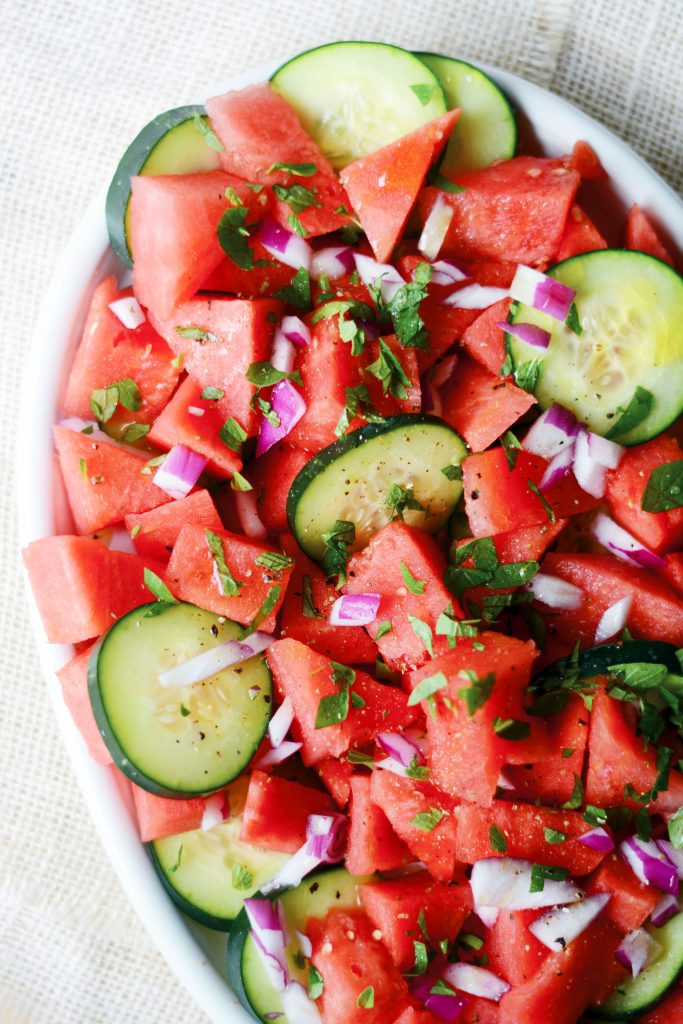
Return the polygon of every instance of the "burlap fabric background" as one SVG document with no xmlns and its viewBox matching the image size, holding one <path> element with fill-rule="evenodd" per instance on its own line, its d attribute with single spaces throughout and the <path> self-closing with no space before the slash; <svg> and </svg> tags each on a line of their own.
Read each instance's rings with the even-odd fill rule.
<svg viewBox="0 0 683 1024">
<path fill-rule="evenodd" d="M 95 191 L 108 180 L 126 143 L 154 114 L 183 102 L 205 99 L 207 89 L 244 70 L 339 37 L 394 41 L 410 48 L 438 50 L 501 66 L 566 96 L 622 136 L 678 190 L 683 190 L 683 0 L 385 0 L 307 3 L 302 0 L 191 3 L 186 0 L 116 0 L 0 0 L 0 97 L 3 131 L 0 140 L 0 275 L 3 384 L 0 405 L 0 683 L 0 1023 L 18 1024 L 203 1024 L 205 1019 L 152 946 L 111 871 L 88 818 L 56 730 L 32 644 L 18 565 L 13 489 L 14 432 L 24 360 L 38 304 L 67 237 Z"/>
</svg>

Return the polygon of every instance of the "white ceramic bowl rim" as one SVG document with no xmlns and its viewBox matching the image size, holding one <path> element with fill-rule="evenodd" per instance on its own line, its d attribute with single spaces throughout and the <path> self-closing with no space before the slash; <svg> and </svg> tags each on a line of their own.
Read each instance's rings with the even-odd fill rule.
<svg viewBox="0 0 683 1024">
<path fill-rule="evenodd" d="M 221 970 L 225 953 L 225 936 L 201 928 L 179 913 L 166 895 L 136 832 L 127 794 L 114 769 L 100 767 L 93 762 L 63 702 L 55 673 L 72 655 L 72 648 L 48 643 L 31 596 L 31 614 L 48 689 L 76 776 L 106 852 L 132 904 L 166 961 L 214 1024 L 252 1024 L 253 1019 L 238 1003 Z M 93 287 L 106 273 L 121 268 L 110 249 L 104 222 L 104 188 L 87 210 L 66 247 L 41 306 L 27 366 L 18 441 L 18 490 L 20 544 L 64 530 L 64 514 L 58 502 L 51 430 L 57 416 L 57 405 L 69 353 L 74 352 Z M 597 152 L 623 204 L 637 202 L 663 226 L 679 250 L 683 251 L 683 203 L 673 190 L 619 138 L 566 101 L 514 75 L 483 65 L 478 65 L 495 79 L 530 121 L 545 152 L 552 156 L 568 151 L 577 139 L 586 139 Z M 266 80 L 278 65 L 260 68 L 206 91 L 207 96 Z"/>
</svg>

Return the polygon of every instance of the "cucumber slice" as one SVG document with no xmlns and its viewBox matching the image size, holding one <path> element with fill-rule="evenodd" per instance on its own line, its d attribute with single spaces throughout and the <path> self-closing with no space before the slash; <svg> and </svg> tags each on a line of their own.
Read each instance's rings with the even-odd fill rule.
<svg viewBox="0 0 683 1024">
<path fill-rule="evenodd" d="M 511 323 L 529 322 L 552 332 L 549 347 L 544 350 L 506 334 L 516 373 L 525 365 L 539 360 L 540 377 L 533 391 L 543 409 L 556 402 L 566 407 L 595 432 L 628 446 L 641 443 L 664 431 L 683 410 L 683 279 L 670 267 L 648 254 L 622 250 L 600 250 L 573 257 L 549 269 L 548 275 L 577 291 L 575 303 L 582 333 L 576 334 L 565 324 L 520 302 L 511 312 Z M 624 412 L 643 396 L 652 405 L 632 421 L 632 426 L 619 433 L 618 424 Z"/>
<path fill-rule="evenodd" d="M 478 68 L 466 62 L 442 55 L 420 52 L 416 54 L 435 73 L 443 89 L 449 109 L 461 108 L 461 114 L 447 146 L 440 168 L 447 175 L 463 173 L 486 167 L 496 160 L 509 159 L 515 155 L 517 145 L 518 133 L 514 110 L 507 96 L 491 78 Z"/>
<path fill-rule="evenodd" d="M 242 777 L 227 790 L 231 813 L 229 819 L 206 830 L 199 829 L 153 841 L 149 847 L 155 867 L 166 889 L 181 910 L 207 927 L 226 931 L 242 909 L 244 899 L 254 895 L 263 884 L 272 877 L 289 858 L 289 854 L 263 850 L 239 839 L 248 780 Z"/>
<path fill-rule="evenodd" d="M 220 169 L 219 153 L 208 145 L 203 135 L 197 130 L 194 119 L 196 113 L 208 127 L 208 117 L 203 106 L 192 105 L 178 108 L 162 113 L 143 128 L 126 150 L 117 168 L 107 194 L 105 207 L 107 227 L 111 245 L 119 259 L 127 266 L 132 266 L 132 255 L 128 241 L 128 210 L 131 191 L 131 177 L 138 175 L 158 175 L 190 173 Z"/>
<path fill-rule="evenodd" d="M 619 986 L 608 1000 L 598 1008 L 590 1008 L 589 1015 L 598 1020 L 619 1021 L 638 1016 L 650 1008 L 661 999 L 675 982 L 683 970 L 683 913 L 679 913 L 659 929 L 651 926 L 646 929 L 662 948 L 657 959 L 634 978 L 628 978 Z"/>
<path fill-rule="evenodd" d="M 287 502 L 287 514 L 290 527 L 304 551 L 312 558 L 321 560 L 325 552 L 324 533 L 332 528 L 337 520 L 354 522 L 355 541 L 350 550 L 359 550 L 367 544 L 373 535 L 392 519 L 392 509 L 385 504 L 389 490 L 394 484 L 413 489 L 415 498 L 425 509 L 404 511 L 404 519 L 409 525 L 433 534 L 444 526 L 462 494 L 461 479 L 450 479 L 441 471 L 447 467 L 458 467 L 467 454 L 464 442 L 445 422 L 432 416 L 404 414 L 391 417 L 381 423 L 370 424 L 348 434 L 312 458 L 301 470 L 291 486 Z"/>
<path fill-rule="evenodd" d="M 157 602 L 134 609 L 115 623 L 92 652 L 89 664 L 89 694 L 98 727 L 117 766 L 136 784 L 157 795 L 168 796 L 205 794 L 222 787 L 237 777 L 248 764 L 265 733 L 272 709 L 272 680 L 263 655 L 256 655 L 234 668 L 228 668 L 192 686 L 175 687 L 161 686 L 158 674 L 206 650 L 239 637 L 241 625 L 187 603 L 169 604 L 162 608 Z"/>
<path fill-rule="evenodd" d="M 358 907 L 357 885 L 374 880 L 372 876 L 354 877 L 343 869 L 331 869 L 311 875 L 295 888 L 286 891 L 280 896 L 290 936 L 295 936 L 296 929 L 305 933 L 306 923 L 310 917 L 324 917 L 332 907 L 350 909 Z M 230 984 L 243 1005 L 260 1020 L 266 1022 L 266 1014 L 283 1013 L 279 995 L 270 983 L 259 956 L 257 948 L 249 933 L 249 922 L 244 910 L 233 924 L 228 945 L 227 966 Z M 309 967 L 302 959 L 296 938 L 285 950 L 291 978 L 307 987 Z M 284 1014 L 277 1018 L 278 1024 L 299 1024 L 289 1020 Z"/>
<path fill-rule="evenodd" d="M 341 42 L 324 45 L 302 53 L 279 68 L 271 78 L 272 87 L 295 109 L 304 128 L 316 142 L 333 167 L 340 169 L 358 158 L 373 152 L 446 112 L 446 101 L 437 77 L 417 56 L 396 46 L 372 42 Z"/>
<path fill-rule="evenodd" d="M 578 668 L 579 678 L 587 679 L 606 674 L 610 666 L 623 664 L 644 663 L 663 665 L 674 675 L 681 675 L 681 666 L 676 656 L 676 646 L 665 642 L 664 641 L 628 641 L 622 644 L 611 643 L 580 651 L 578 659 L 578 666 L 573 665 L 570 658 L 563 658 L 545 667 L 533 680 L 534 689 L 548 680 L 562 680 L 574 674 Z"/>
</svg>

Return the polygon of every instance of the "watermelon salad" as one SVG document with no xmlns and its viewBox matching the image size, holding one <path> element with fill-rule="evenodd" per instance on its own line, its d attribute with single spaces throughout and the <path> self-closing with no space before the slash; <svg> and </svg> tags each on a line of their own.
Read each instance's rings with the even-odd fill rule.
<svg viewBox="0 0 683 1024">
<path fill-rule="evenodd" d="M 73 533 L 35 540 L 23 554 L 47 639 L 76 649 L 59 674 L 65 702 L 93 757 L 130 784 L 140 833 L 166 889 L 183 912 L 210 928 L 228 932 L 227 974 L 234 991 L 257 1020 L 294 1024 L 554 1024 L 637 1019 L 642 1024 L 683 1021 L 683 912 L 683 521 L 683 280 L 645 211 L 634 205 L 604 236 L 583 207 L 606 176 L 598 155 L 580 138 L 563 157 L 518 151 L 516 112 L 490 77 L 460 60 L 373 43 L 338 43 L 300 54 L 263 83 L 165 113 L 142 130 L 122 158 L 106 199 L 107 228 L 122 271 L 96 286 L 54 426 L 55 455 L 73 518 Z"/>
</svg>

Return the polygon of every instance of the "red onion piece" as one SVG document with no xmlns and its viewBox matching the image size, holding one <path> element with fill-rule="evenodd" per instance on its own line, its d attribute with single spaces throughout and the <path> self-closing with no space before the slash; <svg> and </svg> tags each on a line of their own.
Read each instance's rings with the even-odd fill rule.
<svg viewBox="0 0 683 1024">
<path fill-rule="evenodd" d="M 133 296 L 129 296 L 114 301 L 108 304 L 108 307 L 124 326 L 129 329 L 135 329 L 146 321 L 146 317 L 137 299 Z"/>
<path fill-rule="evenodd" d="M 387 770 L 401 777 L 406 778 L 408 777 L 407 768 L 403 765 L 399 761 L 392 757 L 387 757 L 374 763 L 374 768 L 380 770 Z"/>
<path fill-rule="evenodd" d="M 604 496 L 606 484 L 606 467 L 595 460 L 591 454 L 589 442 L 589 435 L 585 428 L 581 428 L 577 435 L 574 448 L 573 465 L 574 474 L 579 485 L 584 491 L 597 498 Z"/>
<path fill-rule="evenodd" d="M 547 314 L 560 321 L 565 321 L 568 315 L 576 294 L 574 290 L 533 268 L 520 264 L 517 268 L 510 290 L 511 297 Z"/>
<path fill-rule="evenodd" d="M 278 748 L 284 740 L 294 719 L 294 711 L 291 699 L 288 695 L 271 718 L 268 724 L 268 734 L 270 742 L 273 748 Z"/>
<path fill-rule="evenodd" d="M 171 450 L 164 461 L 157 470 L 153 478 L 154 484 L 175 499 L 180 499 L 187 496 L 194 486 L 207 464 L 207 459 L 181 444 L 177 444 Z"/>
<path fill-rule="evenodd" d="M 422 764 L 424 760 L 420 746 L 403 734 L 384 732 L 378 734 L 376 738 L 378 743 L 386 753 L 404 767 L 409 767 L 413 760 L 417 759 L 417 764 Z"/>
<path fill-rule="evenodd" d="M 389 264 L 383 264 L 366 255 L 354 253 L 355 266 L 363 283 L 368 287 L 380 280 L 380 290 L 384 302 L 389 302 L 400 288 L 406 283 L 395 268 Z"/>
<path fill-rule="evenodd" d="M 270 880 L 261 886 L 261 892 L 265 895 L 286 888 L 298 885 L 306 875 L 323 863 L 336 863 L 343 859 L 346 842 L 347 818 L 343 815 L 308 815 L 306 833 L 307 837 L 305 842 L 289 859 Z"/>
<path fill-rule="evenodd" d="M 452 260 L 448 259 L 438 260 L 432 264 L 432 275 L 430 280 L 432 284 L 443 286 L 448 286 L 462 281 L 471 279 L 472 275 L 470 271 Z"/>
<path fill-rule="evenodd" d="M 266 973 L 271 984 L 279 992 L 284 992 L 288 977 L 285 953 L 286 942 L 278 911 L 267 899 L 248 898 L 243 901 L 250 925 L 250 931 Z"/>
<path fill-rule="evenodd" d="M 302 268 L 309 270 L 312 259 L 312 250 L 307 241 L 296 234 L 289 231 L 269 218 L 265 218 L 261 224 L 258 239 L 266 250 L 280 262 L 297 270 Z"/>
<path fill-rule="evenodd" d="M 570 906 L 554 908 L 534 921 L 529 926 L 529 931 L 549 949 L 560 952 L 583 932 L 604 908 L 611 898 L 611 893 L 599 893 L 586 897 Z"/>
<path fill-rule="evenodd" d="M 309 996 L 305 988 L 298 982 L 290 981 L 280 996 L 281 1003 L 289 1021 L 293 1024 L 323 1024 L 323 1020 L 316 1004 Z"/>
<path fill-rule="evenodd" d="M 456 308 L 469 309 L 484 309 L 506 297 L 508 293 L 506 289 L 489 286 L 482 286 L 476 283 L 472 283 L 451 293 L 442 301 L 442 305 Z"/>
<path fill-rule="evenodd" d="M 476 909 L 476 915 L 487 928 L 492 928 L 495 924 L 499 915 L 500 911 L 498 908 L 481 906 Z"/>
<path fill-rule="evenodd" d="M 296 355 L 294 344 L 285 334 L 280 325 L 275 332 L 273 339 L 270 362 L 274 368 L 288 374 L 293 371 Z"/>
<path fill-rule="evenodd" d="M 603 853 L 611 852 L 614 848 L 614 843 L 608 832 L 603 827 L 596 827 L 577 837 L 577 841 L 590 848 Z"/>
<path fill-rule="evenodd" d="M 197 417 L 201 417 L 205 415 L 206 409 L 197 406 L 189 405 L 187 408 L 188 413 Z"/>
<path fill-rule="evenodd" d="M 507 777 L 502 770 L 499 774 L 497 782 L 497 788 L 507 791 L 511 791 L 516 788 L 514 783 Z"/>
<path fill-rule="evenodd" d="M 588 432 L 588 447 L 591 458 L 601 465 L 608 469 L 616 469 L 625 453 L 625 448 L 599 435 L 592 432 Z"/>
<path fill-rule="evenodd" d="M 248 538 L 260 540 L 265 539 L 267 535 L 267 530 L 260 518 L 256 491 L 235 491 L 234 496 L 236 512 L 242 531 Z"/>
<path fill-rule="evenodd" d="M 464 962 L 450 964 L 443 972 L 444 979 L 455 988 L 463 992 L 498 1002 L 505 993 L 510 990 L 510 985 L 491 971 L 487 969 Z"/>
<path fill-rule="evenodd" d="M 629 969 L 634 978 L 646 967 L 656 959 L 662 948 L 644 928 L 639 928 L 628 933 L 624 938 L 615 953 L 615 957 L 621 964 Z"/>
<path fill-rule="evenodd" d="M 523 588 L 532 593 L 536 600 L 550 608 L 561 609 L 578 609 L 584 601 L 584 594 L 581 589 L 563 579 L 539 571 Z"/>
<path fill-rule="evenodd" d="M 474 864 L 470 880 L 475 911 L 478 915 L 481 908 L 492 907 L 514 910 L 531 909 L 577 902 L 582 897 L 582 893 L 573 882 L 546 880 L 543 889 L 539 892 L 530 892 L 532 861 L 509 857 L 481 859 Z"/>
<path fill-rule="evenodd" d="M 607 608 L 599 620 L 594 640 L 596 644 L 602 643 L 621 632 L 627 623 L 633 599 L 632 595 L 627 595 Z"/>
<path fill-rule="evenodd" d="M 444 195 L 440 193 L 435 201 L 425 222 L 417 246 L 419 252 L 428 260 L 435 260 L 442 246 L 455 212 L 453 206 L 447 202 Z"/>
<path fill-rule="evenodd" d="M 158 681 L 161 686 L 169 687 L 173 686 L 178 687 L 193 685 L 213 676 L 227 668 L 237 665 L 268 648 L 274 641 L 274 637 L 262 632 L 256 632 L 241 641 L 230 641 L 208 649 L 185 661 L 175 665 L 159 674 Z"/>
<path fill-rule="evenodd" d="M 299 946 L 300 951 L 303 956 L 309 959 L 312 955 L 312 943 L 309 937 L 304 933 L 297 929 L 295 932 Z"/>
<path fill-rule="evenodd" d="M 654 841 L 644 841 L 635 836 L 631 836 L 620 844 L 620 852 L 640 881 L 662 892 L 678 895 L 679 887 L 678 873 L 676 867 Z"/>
<path fill-rule="evenodd" d="M 324 275 L 330 280 L 337 280 L 351 273 L 355 267 L 353 250 L 347 246 L 333 246 L 314 251 L 312 258 L 310 272 L 312 277 L 317 279 Z"/>
<path fill-rule="evenodd" d="M 549 489 L 554 486 L 561 480 L 565 478 L 570 472 L 573 464 L 574 452 L 573 438 L 567 445 L 551 459 L 546 468 L 539 484 L 541 490 Z"/>
<path fill-rule="evenodd" d="M 437 416 L 441 416 L 443 411 L 443 404 L 441 395 L 439 391 L 429 379 L 427 373 L 420 378 L 420 383 L 422 398 L 422 412 L 431 412 Z"/>
<path fill-rule="evenodd" d="M 306 402 L 301 394 L 290 381 L 285 379 L 281 381 L 273 387 L 270 400 L 272 409 L 279 418 L 279 426 L 274 426 L 263 416 L 260 422 L 256 450 L 257 457 L 263 454 L 284 437 L 288 435 L 306 412 Z"/>
<path fill-rule="evenodd" d="M 618 558 L 636 567 L 658 569 L 666 566 L 665 560 L 648 549 L 635 538 L 604 513 L 599 513 L 592 523 L 590 532 L 598 541 Z"/>
<path fill-rule="evenodd" d="M 547 349 L 551 340 L 551 333 L 536 325 L 529 323 L 512 323 L 500 321 L 496 325 L 507 333 L 512 335 L 524 343 L 537 348 Z"/>
<path fill-rule="evenodd" d="M 432 993 L 432 989 L 439 980 L 445 963 L 442 957 L 437 957 L 432 963 L 424 975 L 408 978 L 409 990 L 414 997 L 422 1002 L 424 1009 L 428 1010 L 444 1024 L 453 1024 L 458 1020 L 466 1006 L 468 1001 L 459 994 Z"/>
<path fill-rule="evenodd" d="M 676 850 L 671 842 L 667 840 L 658 839 L 656 842 L 659 848 L 671 862 L 676 867 L 679 879 L 683 879 L 683 850 Z"/>
<path fill-rule="evenodd" d="M 283 762 L 300 750 L 302 746 L 302 742 L 286 741 L 282 741 L 278 747 L 267 752 L 252 766 L 256 769 L 263 770 Z"/>
<path fill-rule="evenodd" d="M 458 357 L 455 353 L 447 356 L 435 364 L 432 371 L 431 382 L 435 388 L 439 389 L 443 387 L 452 377 L 458 362 Z"/>
<path fill-rule="evenodd" d="M 660 898 L 653 910 L 650 916 L 650 922 L 656 927 L 661 927 L 674 916 L 680 912 L 680 907 L 679 900 L 671 894 L 665 893 Z"/>
<path fill-rule="evenodd" d="M 556 455 L 571 446 L 578 431 L 577 422 L 572 413 L 554 402 L 547 410 L 540 415 L 527 433 L 522 443 L 524 449 L 545 459 L 551 459 Z"/>
<path fill-rule="evenodd" d="M 206 798 L 200 828 L 203 830 L 207 830 L 229 818 L 231 813 L 229 798 L 227 792 L 218 792 Z"/>
<path fill-rule="evenodd" d="M 114 526 L 108 530 L 98 531 L 97 537 L 104 540 L 107 546 L 110 551 L 119 551 L 133 554 L 137 554 L 137 550 L 133 541 L 130 535 L 124 526 Z M 107 539 L 107 532 L 109 535 Z"/>
<path fill-rule="evenodd" d="M 375 622 L 381 599 L 378 594 L 363 594 L 343 595 L 336 600 L 331 608 L 328 620 L 331 625 L 338 626 L 362 626 Z"/>
<path fill-rule="evenodd" d="M 308 345 L 311 339 L 310 330 L 308 326 L 300 317 L 293 315 L 283 316 L 280 326 L 280 329 L 287 339 L 296 345 Z"/>
</svg>

